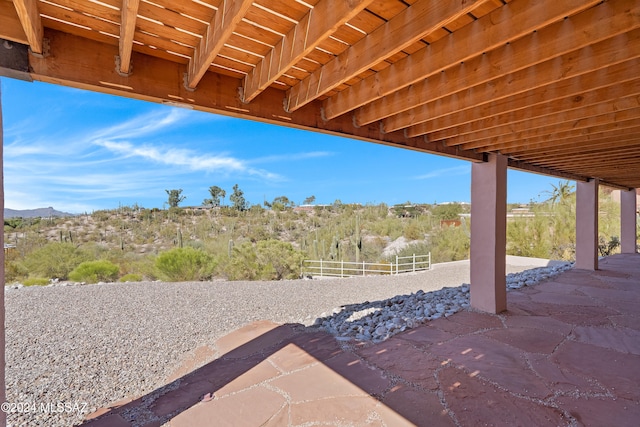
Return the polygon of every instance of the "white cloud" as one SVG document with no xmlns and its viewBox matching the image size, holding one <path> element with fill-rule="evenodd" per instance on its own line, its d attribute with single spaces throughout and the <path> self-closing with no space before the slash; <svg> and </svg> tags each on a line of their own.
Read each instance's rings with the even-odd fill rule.
<svg viewBox="0 0 640 427">
<path fill-rule="evenodd" d="M 445 177 L 452 176 L 456 176 L 465 175 L 470 172 L 470 165 L 463 165 L 465 166 L 460 166 L 448 168 L 438 169 L 432 171 L 428 173 L 423 175 L 417 176 L 413 179 L 422 180 Z"/>
<path fill-rule="evenodd" d="M 137 138 L 153 134 L 184 122 L 187 120 L 188 111 L 175 108 L 171 109 L 164 109 L 161 111 L 156 111 L 146 114 L 137 116 L 125 122 L 99 130 L 89 137 L 90 140 L 94 140 L 111 139 L 115 138 L 120 139 L 128 139 Z"/>
<path fill-rule="evenodd" d="M 146 145 L 140 146 L 136 146 L 127 142 L 101 141 L 95 141 L 95 144 L 99 145 L 115 153 L 128 157 L 140 157 L 158 163 L 170 166 L 184 167 L 191 171 L 213 172 L 226 174 L 229 173 L 236 173 L 245 174 L 271 180 L 280 180 L 284 179 L 280 175 L 263 170 L 249 167 L 247 162 L 236 158 L 223 155 L 215 155 L 199 154 L 192 150 L 160 147 L 154 147 Z"/>
<path fill-rule="evenodd" d="M 334 153 L 323 151 L 312 151 L 314 152 L 292 153 L 288 154 L 267 156 L 250 160 L 246 162 L 253 164 L 258 163 L 272 163 L 286 161 L 296 161 L 330 156 L 334 155 Z"/>
</svg>

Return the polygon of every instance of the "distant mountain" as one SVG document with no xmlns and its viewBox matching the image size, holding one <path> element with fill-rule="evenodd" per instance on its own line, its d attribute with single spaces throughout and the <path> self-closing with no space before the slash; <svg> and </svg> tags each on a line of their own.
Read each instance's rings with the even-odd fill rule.
<svg viewBox="0 0 640 427">
<path fill-rule="evenodd" d="M 51 207 L 43 208 L 21 210 L 16 210 L 5 208 L 4 211 L 4 218 L 13 218 L 15 217 L 30 218 L 43 217 L 41 218 L 54 217 L 63 217 L 74 216 L 74 214 L 58 211 Z"/>
</svg>

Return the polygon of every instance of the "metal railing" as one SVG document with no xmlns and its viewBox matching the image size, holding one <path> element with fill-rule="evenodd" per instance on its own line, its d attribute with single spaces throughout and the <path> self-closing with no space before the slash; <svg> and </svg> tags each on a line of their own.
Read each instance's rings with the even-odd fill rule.
<svg viewBox="0 0 640 427">
<path fill-rule="evenodd" d="M 303 260 L 301 271 L 302 277 L 348 277 L 372 275 L 396 275 L 402 273 L 431 270 L 431 253 L 426 255 L 396 256 L 395 262 L 370 263 L 366 262 L 354 262 L 318 260 Z"/>
</svg>

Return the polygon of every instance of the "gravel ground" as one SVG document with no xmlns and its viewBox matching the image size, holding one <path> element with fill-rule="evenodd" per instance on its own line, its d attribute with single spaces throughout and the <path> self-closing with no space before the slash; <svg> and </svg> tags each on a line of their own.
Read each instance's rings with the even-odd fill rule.
<svg viewBox="0 0 640 427">
<path fill-rule="evenodd" d="M 5 289 L 7 401 L 11 404 L 8 422 L 10 426 L 71 426 L 79 423 L 85 415 L 122 398 L 145 394 L 162 385 L 164 380 L 190 352 L 252 321 L 266 319 L 281 323 L 292 322 L 312 325 L 316 318 L 326 316 L 342 305 L 385 299 L 422 290 L 426 292 L 469 282 L 468 263 L 437 264 L 432 271 L 391 276 L 341 279 L 297 280 L 274 282 L 238 282 L 130 283 Z M 507 267 L 507 273 L 522 271 L 539 265 L 515 265 Z"/>
</svg>

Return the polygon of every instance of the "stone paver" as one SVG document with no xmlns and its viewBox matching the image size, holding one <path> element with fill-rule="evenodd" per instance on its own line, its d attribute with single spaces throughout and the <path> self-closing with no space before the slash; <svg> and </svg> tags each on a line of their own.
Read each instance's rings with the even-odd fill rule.
<svg viewBox="0 0 640 427">
<path fill-rule="evenodd" d="M 298 325 L 278 325 L 268 322 L 255 322 L 194 353 L 167 381 L 168 386 L 125 404 L 115 404 L 95 414 L 83 426 L 129 426 L 127 415 L 139 414 L 135 425 L 182 427 L 196 427 L 214 425 L 284 427 L 303 425 L 366 426 L 562 426 L 640 426 L 640 255 L 616 255 L 601 261 L 600 271 L 571 270 L 535 287 L 508 292 L 508 311 L 497 316 L 467 310 L 410 330 L 381 343 L 341 344 L 328 334 Z"/>
</svg>

